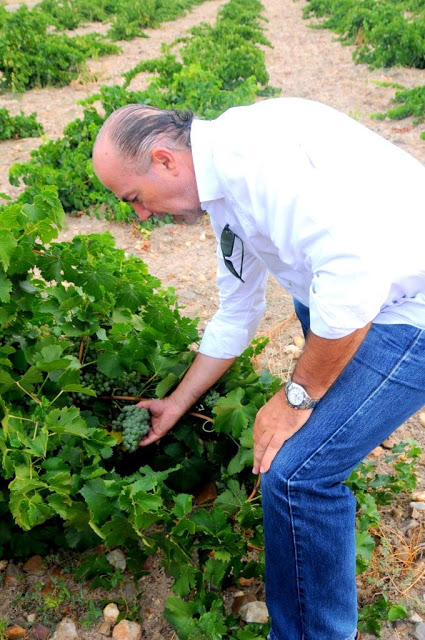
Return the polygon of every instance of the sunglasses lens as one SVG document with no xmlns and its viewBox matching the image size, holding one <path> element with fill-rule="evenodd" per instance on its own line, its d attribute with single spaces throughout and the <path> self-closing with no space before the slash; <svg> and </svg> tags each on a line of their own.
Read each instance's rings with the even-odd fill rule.
<svg viewBox="0 0 425 640">
<path fill-rule="evenodd" d="M 224 257 L 228 257 L 232 255 L 235 238 L 234 233 L 229 229 L 225 227 L 221 235 L 221 246 L 222 252 Z"/>
<path fill-rule="evenodd" d="M 221 233 L 220 244 L 223 256 L 224 262 L 229 271 L 237 278 L 243 282 L 242 278 L 243 250 L 243 243 L 240 237 L 238 236 L 226 225 Z M 233 256 L 235 245 L 235 239 L 237 238 L 241 246 L 236 248 L 236 256 Z M 240 267 L 239 271 L 235 268 L 234 263 L 235 259 L 237 261 Z"/>
</svg>

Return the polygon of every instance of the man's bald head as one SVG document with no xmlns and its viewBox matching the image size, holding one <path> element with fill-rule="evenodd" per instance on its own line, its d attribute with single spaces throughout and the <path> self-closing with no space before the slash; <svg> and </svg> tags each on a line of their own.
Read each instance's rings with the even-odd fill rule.
<svg viewBox="0 0 425 640">
<path fill-rule="evenodd" d="M 190 150 L 190 129 L 193 118 L 193 113 L 188 111 L 164 110 L 142 104 L 129 104 L 118 109 L 109 116 L 98 133 L 93 150 L 93 156 L 96 161 L 96 152 L 106 143 L 110 144 L 117 155 L 128 169 L 136 173 L 143 173 L 149 168 L 151 152 L 155 145 L 162 144 L 173 150 Z"/>
</svg>

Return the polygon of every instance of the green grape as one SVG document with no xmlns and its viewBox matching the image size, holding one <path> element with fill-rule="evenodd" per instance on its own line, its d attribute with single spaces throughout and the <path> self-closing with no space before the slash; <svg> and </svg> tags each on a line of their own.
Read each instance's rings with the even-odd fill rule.
<svg viewBox="0 0 425 640">
<path fill-rule="evenodd" d="M 204 401 L 204 403 L 207 407 L 212 408 L 216 405 L 217 402 L 220 397 L 220 393 L 213 389 L 209 391 L 209 392 L 205 397 L 203 401 Z"/>
</svg>

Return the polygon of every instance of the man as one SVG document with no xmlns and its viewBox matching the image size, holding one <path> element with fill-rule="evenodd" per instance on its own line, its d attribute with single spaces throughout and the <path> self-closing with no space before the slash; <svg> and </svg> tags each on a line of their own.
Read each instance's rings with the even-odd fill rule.
<svg viewBox="0 0 425 640">
<path fill-rule="evenodd" d="M 221 307 L 207 327 L 194 363 L 176 390 L 165 399 L 139 403 L 152 411 L 152 427 L 141 445 L 145 446 L 161 438 L 205 391 L 218 380 L 252 339 L 265 308 L 264 297 L 267 273 L 271 272 L 295 298 L 296 309 L 307 337 L 305 349 L 296 366 L 291 380 L 258 413 L 254 427 L 254 473 L 261 472 L 266 546 L 266 599 L 272 619 L 271 640 L 353 640 L 356 636 L 354 498 L 343 482 L 353 468 L 375 447 L 425 403 L 425 170 L 419 162 L 356 122 L 326 106 L 300 99 L 284 98 L 232 109 L 213 121 L 201 121 L 184 114 L 138 105 L 125 106 L 110 116 L 98 136 L 94 152 L 94 167 L 101 181 L 120 198 L 131 203 L 141 220 L 167 213 L 192 223 L 207 211 L 218 240 L 218 278 Z"/>
</svg>

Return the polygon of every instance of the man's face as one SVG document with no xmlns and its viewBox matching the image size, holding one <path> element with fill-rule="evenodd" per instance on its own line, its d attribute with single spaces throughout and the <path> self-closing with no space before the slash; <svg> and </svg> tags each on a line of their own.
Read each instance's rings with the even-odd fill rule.
<svg viewBox="0 0 425 640">
<path fill-rule="evenodd" d="M 151 164 L 145 173 L 139 174 L 125 168 L 122 161 L 117 155 L 109 141 L 103 139 L 96 148 L 93 158 L 95 172 L 103 184 L 115 193 L 118 198 L 131 204 L 139 218 L 144 221 L 153 216 L 160 219 L 170 213 L 176 222 L 182 221 L 192 225 L 205 213 L 200 206 L 195 177 L 190 151 L 170 151 L 165 148 L 160 148 L 158 152 L 155 151 Z"/>
</svg>

